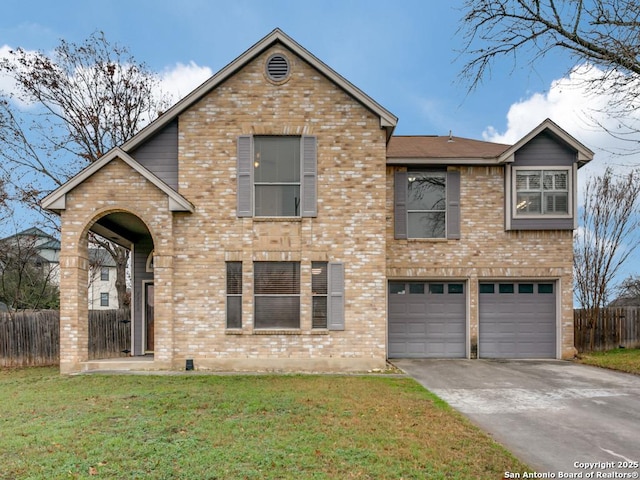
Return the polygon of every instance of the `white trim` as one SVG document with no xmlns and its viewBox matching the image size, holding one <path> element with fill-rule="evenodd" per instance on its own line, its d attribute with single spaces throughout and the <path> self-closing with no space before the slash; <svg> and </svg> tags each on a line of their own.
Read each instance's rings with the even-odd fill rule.
<svg viewBox="0 0 640 480">
<path fill-rule="evenodd" d="M 59 210 L 64 210 L 66 207 L 66 194 L 85 181 L 90 177 L 112 161 L 117 158 L 121 160 L 141 175 L 168 196 L 168 206 L 171 211 L 178 211 L 195 212 L 195 207 L 187 200 L 120 148 L 116 147 L 111 150 L 97 161 L 91 164 L 66 183 L 44 198 L 41 202 L 41 206 L 46 209 L 54 211 Z"/>
<path fill-rule="evenodd" d="M 536 220 L 559 219 L 565 219 L 574 218 L 574 180 L 573 176 L 574 168 L 571 166 L 537 166 L 510 166 L 509 170 L 511 175 L 510 208 L 511 216 L 510 214 L 509 225 L 511 222 L 511 218 L 515 220 Z M 516 179 L 518 171 L 567 171 L 567 214 L 518 214 L 517 209 L 517 190 Z M 541 212 L 544 211 L 544 194 L 541 201 Z M 541 185 L 541 193 L 544 192 Z"/>
<path fill-rule="evenodd" d="M 148 273 L 153 273 L 154 271 L 153 258 L 154 260 L 154 249 L 152 249 L 147 258 L 145 266 L 145 272 Z"/>
</svg>

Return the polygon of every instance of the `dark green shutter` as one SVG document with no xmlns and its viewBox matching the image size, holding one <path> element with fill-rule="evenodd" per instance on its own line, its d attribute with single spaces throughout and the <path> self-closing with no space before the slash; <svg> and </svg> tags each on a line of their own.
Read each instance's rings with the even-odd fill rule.
<svg viewBox="0 0 640 480">
<path fill-rule="evenodd" d="M 344 292 L 345 288 L 344 275 L 344 263 L 328 263 L 328 288 L 327 325 L 329 330 L 345 330 L 345 316 L 344 312 L 345 306 Z"/>
<path fill-rule="evenodd" d="M 461 239 L 460 224 L 460 197 L 461 177 L 459 171 L 448 171 L 447 174 L 446 184 L 447 198 L 447 210 L 446 214 L 447 222 L 447 239 Z"/>
<path fill-rule="evenodd" d="M 252 136 L 248 135 L 238 136 L 237 159 L 237 217 L 249 217 L 253 216 L 253 141 Z"/>
<path fill-rule="evenodd" d="M 301 139 L 301 159 L 302 163 L 301 194 L 302 200 L 301 217 L 317 217 L 317 141 L 315 136 L 303 136 Z"/>
<path fill-rule="evenodd" d="M 407 214 L 407 197 L 408 179 L 407 172 L 398 172 L 395 173 L 394 180 L 394 237 L 397 239 L 407 239 L 408 235 Z"/>
</svg>

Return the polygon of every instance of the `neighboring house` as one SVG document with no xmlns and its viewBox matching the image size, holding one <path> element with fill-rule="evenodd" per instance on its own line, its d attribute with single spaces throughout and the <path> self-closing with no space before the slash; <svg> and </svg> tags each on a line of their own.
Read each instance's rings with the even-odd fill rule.
<svg viewBox="0 0 640 480">
<path fill-rule="evenodd" d="M 115 287 L 116 273 L 116 265 L 113 259 L 105 249 L 91 247 L 88 251 L 89 259 L 88 309 L 118 309 L 117 291 Z M 59 271 L 60 241 L 35 226 L 0 240 L 0 245 L 20 246 L 25 253 L 38 266 L 49 268 L 49 277 L 52 284 L 58 285 L 60 279 Z"/>
<path fill-rule="evenodd" d="M 9 247 L 16 249 L 25 259 L 30 258 L 33 263 L 40 267 L 46 267 L 49 271 L 49 275 L 50 281 L 54 284 L 58 284 L 59 280 L 59 262 L 60 242 L 54 237 L 36 227 L 31 227 L 13 235 L 0 239 L 0 244 L 1 248 L 5 249 Z"/>
<path fill-rule="evenodd" d="M 88 293 L 88 308 L 91 310 L 104 310 L 117 309 L 119 306 L 116 285 L 116 277 L 117 275 L 116 264 L 112 257 L 105 249 L 99 248 L 89 248 L 89 255 L 90 267 Z"/>
<path fill-rule="evenodd" d="M 61 372 L 68 373 L 87 368 L 87 303 L 81 280 L 87 276 L 87 234 L 89 229 L 132 249 L 132 355 L 154 354 L 148 369 L 183 369 L 189 359 L 197 369 L 242 370 L 353 371 L 384 367 L 387 357 L 573 358 L 572 232 L 576 225 L 577 169 L 594 155 L 549 119 L 512 146 L 446 136 L 393 137 L 397 118 L 277 28 L 208 80 L 129 141 L 111 151 L 43 200 L 44 208 L 60 213 L 62 229 L 61 276 Z"/>
</svg>

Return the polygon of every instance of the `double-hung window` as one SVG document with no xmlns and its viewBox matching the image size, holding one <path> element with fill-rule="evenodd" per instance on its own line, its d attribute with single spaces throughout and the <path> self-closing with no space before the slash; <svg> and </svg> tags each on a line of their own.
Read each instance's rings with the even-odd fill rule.
<svg viewBox="0 0 640 480">
<path fill-rule="evenodd" d="M 394 231 L 396 239 L 460 239 L 460 172 L 456 170 L 419 170 L 399 171 L 395 173 L 394 200 Z"/>
<path fill-rule="evenodd" d="M 570 201 L 569 186 L 570 170 L 566 169 L 515 169 L 515 216 L 533 216 L 537 215 L 552 216 L 567 216 L 570 212 Z"/>
<path fill-rule="evenodd" d="M 257 136 L 243 135 L 238 138 L 237 185 L 237 217 L 315 217 L 317 213 L 317 159 L 316 138 L 312 136 Z"/>
<path fill-rule="evenodd" d="M 226 263 L 227 306 L 226 313 L 226 328 L 242 328 L 242 262 L 235 261 Z"/>
<path fill-rule="evenodd" d="M 408 233 L 409 238 L 445 238 L 446 234 L 446 172 L 409 172 L 408 177 L 407 199 Z"/>
<path fill-rule="evenodd" d="M 312 328 L 327 328 L 328 284 L 328 262 L 312 262 Z"/>
<path fill-rule="evenodd" d="M 270 262 L 254 262 L 254 327 L 258 329 L 295 329 L 300 328 L 300 262 Z"/>
</svg>

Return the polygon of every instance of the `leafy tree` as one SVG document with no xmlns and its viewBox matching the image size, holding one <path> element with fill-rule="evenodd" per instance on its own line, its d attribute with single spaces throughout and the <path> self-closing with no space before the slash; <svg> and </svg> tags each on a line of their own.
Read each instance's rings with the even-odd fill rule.
<svg viewBox="0 0 640 480">
<path fill-rule="evenodd" d="M 592 178 L 586 183 L 584 207 L 581 216 L 582 230 L 575 235 L 574 244 L 574 257 L 575 295 L 581 307 L 589 311 L 588 324 L 593 334 L 599 309 L 607 305 L 614 281 L 622 266 L 640 243 L 639 233 L 640 223 L 638 204 L 640 200 L 640 173 L 633 171 L 617 178 L 609 167 L 602 176 Z M 593 335 L 590 342 L 593 349 Z"/>
<path fill-rule="evenodd" d="M 630 114 L 640 106 L 640 3 L 635 0 L 467 0 L 463 8 L 464 14 L 460 29 L 466 41 L 464 53 L 470 57 L 463 69 L 463 76 L 473 90 L 483 79 L 491 76 L 491 68 L 494 62 L 505 57 L 517 65 L 518 60 L 524 57 L 524 63 L 534 67 L 539 60 L 554 51 L 568 52 L 578 64 L 584 64 L 591 68 L 584 85 L 594 93 L 606 92 L 613 98 L 605 113 L 617 119 L 616 129 L 608 131 L 616 137 L 630 140 L 629 135 L 637 132 L 640 128 L 630 120 Z"/>
<path fill-rule="evenodd" d="M 157 76 L 131 55 L 127 48 L 108 42 L 103 32 L 96 32 L 83 42 L 78 44 L 61 41 L 51 56 L 41 52 L 31 52 L 20 49 L 11 52 L 9 58 L 0 61 L 0 73 L 5 73 L 15 81 L 15 92 L 6 92 L 0 100 L 0 172 L 6 179 L 14 197 L 27 206 L 40 210 L 38 202 L 42 197 L 114 147 L 126 142 L 143 126 L 156 118 L 167 105 L 167 100 L 161 93 Z M 126 297 L 126 273 L 129 251 L 99 237 L 93 240 L 112 254 L 117 266 L 117 287 L 120 304 Z"/>
</svg>

